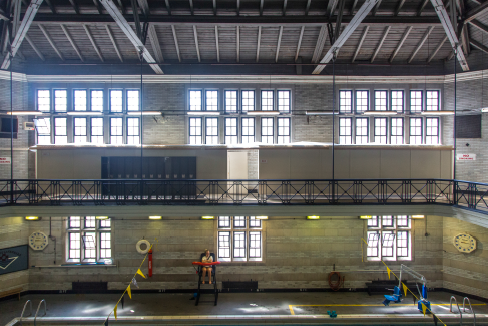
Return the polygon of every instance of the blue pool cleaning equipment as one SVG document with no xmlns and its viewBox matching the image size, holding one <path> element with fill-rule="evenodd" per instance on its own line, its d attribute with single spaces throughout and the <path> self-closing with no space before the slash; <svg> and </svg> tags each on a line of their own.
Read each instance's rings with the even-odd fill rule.
<svg viewBox="0 0 488 326">
<path fill-rule="evenodd" d="M 417 303 L 418 305 L 418 310 L 423 313 L 422 304 L 427 307 L 427 313 L 430 313 L 431 307 L 431 303 L 427 300 L 428 294 L 427 287 L 426 285 L 427 281 L 423 275 L 402 264 L 401 266 L 400 273 L 399 282 L 398 286 L 394 287 L 392 295 L 384 295 L 385 299 L 383 302 L 383 304 L 388 307 L 390 302 L 396 303 L 400 303 L 402 300 L 402 285 L 401 281 L 402 277 L 402 273 L 404 272 L 410 275 L 415 279 L 420 281 L 422 284 L 422 291 L 418 290 L 420 298 Z"/>
<path fill-rule="evenodd" d="M 331 311 L 327 311 L 327 313 L 330 317 L 331 318 L 336 318 L 337 316 L 337 315 L 336 311 L 332 311 L 331 313 Z"/>
</svg>

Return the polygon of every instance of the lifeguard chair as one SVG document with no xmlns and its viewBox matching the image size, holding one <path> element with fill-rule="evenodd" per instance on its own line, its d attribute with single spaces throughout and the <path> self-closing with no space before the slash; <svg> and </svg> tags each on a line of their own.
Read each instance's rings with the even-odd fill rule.
<svg viewBox="0 0 488 326">
<path fill-rule="evenodd" d="M 214 294 L 214 306 L 216 306 L 218 298 L 218 293 L 216 277 L 216 265 L 220 264 L 220 262 L 215 261 L 215 254 L 210 252 L 210 255 L 213 259 L 213 263 L 205 264 L 201 262 L 202 259 L 205 254 L 206 253 L 202 253 L 198 262 L 194 262 L 191 264 L 198 266 L 197 272 L 198 274 L 198 284 L 195 301 L 195 306 L 197 306 L 199 302 L 200 296 L 202 294 L 202 290 L 204 291 L 203 293 L 207 292 L 207 289 L 202 289 L 201 286 L 207 284 L 202 284 L 203 272 L 203 267 L 207 266 L 212 267 L 211 275 L 212 285 L 210 292 Z"/>
</svg>

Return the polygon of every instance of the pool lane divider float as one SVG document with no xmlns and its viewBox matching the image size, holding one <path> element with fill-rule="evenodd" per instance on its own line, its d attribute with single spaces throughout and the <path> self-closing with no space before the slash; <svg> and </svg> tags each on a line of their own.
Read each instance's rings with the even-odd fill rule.
<svg viewBox="0 0 488 326">
<path fill-rule="evenodd" d="M 399 282 L 399 286 L 395 286 L 393 291 L 393 295 L 384 295 L 385 299 L 382 303 L 386 306 L 388 306 L 390 302 L 398 303 L 402 302 L 402 294 L 400 290 L 400 284 L 406 296 L 409 291 L 417 301 L 419 311 L 423 312 L 424 316 L 425 316 L 427 312 L 433 316 L 436 325 L 437 325 L 437 321 L 441 322 L 445 326 L 447 325 L 438 317 L 432 312 L 430 302 L 426 300 L 427 296 L 427 288 L 425 283 L 426 281 L 424 277 L 420 274 L 410 269 L 402 264 L 400 271 L 400 278 L 389 268 L 383 260 L 380 261 L 386 266 L 388 277 L 390 279 L 392 273 Z M 423 280 L 422 291 L 420 293 L 420 300 L 401 280 L 401 274 L 403 269 L 415 278 Z M 362 238 L 361 239 L 366 245 L 368 248 L 368 243 Z"/>
<path fill-rule="evenodd" d="M 137 243 L 136 248 L 139 253 L 145 253 L 145 256 L 130 282 L 117 302 L 115 306 L 105 320 L 103 325 L 108 326 L 109 319 L 113 312 L 115 320 L 117 320 L 117 308 L 119 303 L 121 303 L 123 309 L 124 301 L 124 297 L 126 292 L 131 300 L 131 283 L 134 287 L 138 288 L 137 282 L 136 280 L 136 276 L 139 275 L 145 279 L 146 279 L 146 275 L 141 271 L 141 268 L 148 256 L 150 256 L 149 261 L 149 277 L 152 276 L 152 249 L 153 245 L 146 240 L 142 240 Z M 141 243 L 150 244 L 147 250 L 141 252 L 139 249 Z"/>
</svg>

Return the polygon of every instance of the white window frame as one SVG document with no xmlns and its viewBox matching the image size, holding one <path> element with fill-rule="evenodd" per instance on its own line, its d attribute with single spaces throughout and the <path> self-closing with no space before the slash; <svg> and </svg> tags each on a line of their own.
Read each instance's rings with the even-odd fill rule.
<svg viewBox="0 0 488 326">
<path fill-rule="evenodd" d="M 278 104 L 277 102 L 278 111 L 282 112 L 283 113 L 291 113 L 291 90 L 278 90 L 277 93 L 277 98 Z"/>
<path fill-rule="evenodd" d="M 206 117 L 205 120 L 205 144 L 210 145 L 218 145 L 219 143 L 219 119 L 216 117 Z"/>
<path fill-rule="evenodd" d="M 404 118 L 402 117 L 395 117 L 390 119 L 390 144 L 395 145 L 404 144 L 405 140 L 404 137 L 404 130 L 405 126 L 404 123 Z M 401 121 L 401 126 L 398 126 L 398 121 Z"/>
<path fill-rule="evenodd" d="M 225 144 L 237 144 L 238 142 L 238 118 L 236 117 L 226 117 L 224 120 L 224 140 Z"/>
<path fill-rule="evenodd" d="M 228 90 L 224 90 L 224 112 L 227 113 L 237 113 L 238 111 L 238 107 L 239 103 L 238 98 L 238 90 L 232 89 Z"/>
<path fill-rule="evenodd" d="M 292 129 L 292 122 L 290 117 L 280 117 L 278 118 L 277 119 L 277 143 L 280 144 L 286 144 L 291 143 L 292 139 L 291 131 Z"/>
<path fill-rule="evenodd" d="M 438 117 L 426 117 L 425 122 L 425 144 L 432 145 L 438 145 L 440 142 L 440 118 Z"/>
<path fill-rule="evenodd" d="M 375 90 L 374 93 L 374 104 L 375 102 L 374 110 L 377 111 L 387 111 L 388 109 L 388 91 L 386 90 Z"/>
<path fill-rule="evenodd" d="M 340 117 L 342 118 L 339 118 L 339 144 L 352 144 L 352 118 L 348 117 L 344 118 Z"/>
<path fill-rule="evenodd" d="M 74 117 L 73 120 L 73 131 L 74 143 L 86 143 L 87 141 L 87 118 L 85 117 Z"/>
<path fill-rule="evenodd" d="M 203 134 L 202 136 L 203 127 L 202 122 L 203 122 L 201 117 L 190 117 L 189 119 L 188 126 L 189 126 L 188 130 L 189 144 L 194 145 L 200 145 L 202 144 Z"/>
<path fill-rule="evenodd" d="M 102 89 L 91 89 L 90 92 L 90 111 L 101 112 L 105 111 L 104 110 L 104 90 Z"/>
<path fill-rule="evenodd" d="M 110 131 L 110 144 L 122 144 L 124 143 L 123 138 L 123 118 L 121 117 L 111 117 L 110 120 L 110 127 L 109 125 Z M 120 120 L 120 126 L 118 125 L 114 125 L 114 122 L 119 122 Z"/>
<path fill-rule="evenodd" d="M 87 92 L 88 94 L 87 89 L 73 89 L 73 111 L 87 111 Z"/>
<path fill-rule="evenodd" d="M 66 246 L 65 259 L 66 263 L 94 263 L 103 262 L 113 259 L 113 243 L 112 230 L 113 228 L 111 219 L 98 220 L 93 216 L 71 216 L 67 218 L 65 227 L 66 233 Z M 87 257 L 85 242 L 88 246 L 93 243 L 96 249 L 87 249 L 90 250 L 94 250 L 94 257 Z M 84 233 L 91 233 L 95 234 L 95 238 L 93 242 L 86 242 L 87 238 L 83 239 Z M 78 234 L 78 238 L 76 242 L 70 241 L 72 235 L 75 235 Z M 105 238 L 107 233 L 109 235 L 109 239 L 102 242 L 103 238 Z"/>
<path fill-rule="evenodd" d="M 404 112 L 405 102 L 405 94 L 404 90 L 391 90 L 390 93 L 390 104 L 391 102 L 390 108 L 391 110 L 399 113 L 403 113 Z"/>
<path fill-rule="evenodd" d="M 440 91 L 438 90 L 427 90 L 425 95 L 426 99 L 426 103 L 425 110 L 428 111 L 439 111 L 440 109 Z M 435 97 L 431 96 L 435 94 Z"/>
<path fill-rule="evenodd" d="M 256 90 L 248 89 L 242 89 L 240 92 L 241 102 L 240 100 L 241 108 L 241 112 L 255 111 L 256 107 Z M 252 94 L 252 100 L 250 96 L 243 96 L 248 94 Z"/>
<path fill-rule="evenodd" d="M 423 130 L 424 122 L 422 118 L 420 117 L 410 117 L 409 124 L 409 144 L 414 145 L 424 144 L 423 143 Z M 420 126 L 417 125 L 417 122 L 420 122 Z M 417 133 L 417 131 L 420 131 L 420 134 Z M 415 122 L 415 125 L 412 123 Z"/>
<path fill-rule="evenodd" d="M 139 145 L 140 143 L 140 128 L 141 130 L 140 122 L 140 118 L 138 117 L 127 117 L 127 121 L 126 125 L 127 131 L 127 144 L 135 145 Z M 137 122 L 137 126 L 135 126 L 134 122 Z"/>
<path fill-rule="evenodd" d="M 256 120 L 257 119 L 253 118 L 242 117 L 241 120 L 241 143 L 244 144 L 251 144 L 255 142 L 256 140 Z M 248 122 L 248 121 L 252 121 L 252 127 Z M 252 129 L 252 135 L 250 132 Z"/>
<path fill-rule="evenodd" d="M 362 113 L 369 110 L 370 105 L 369 101 L 370 99 L 369 94 L 369 90 L 356 90 L 355 93 L 355 113 Z M 366 95 L 365 97 L 363 96 Z"/>
<path fill-rule="evenodd" d="M 262 89 L 261 92 L 261 110 L 264 111 L 273 111 L 275 107 L 275 95 L 274 90 L 270 90 Z"/>
<path fill-rule="evenodd" d="M 122 89 L 110 89 L 109 92 L 109 112 L 114 113 L 121 113 L 123 112 L 124 104 L 124 90 Z M 116 94 L 120 94 L 120 96 L 112 96 Z"/>
<path fill-rule="evenodd" d="M 339 113 L 346 113 L 344 114 L 352 113 L 353 103 L 353 91 L 351 90 L 340 90 L 339 93 Z"/>
<path fill-rule="evenodd" d="M 137 111 L 136 112 L 141 110 L 140 105 L 140 99 L 141 93 L 139 89 L 127 89 L 125 92 L 126 104 L 126 108 L 127 112 L 133 111 Z M 133 100 L 136 98 L 133 96 L 129 96 L 132 95 L 137 93 L 137 101 Z"/>
<path fill-rule="evenodd" d="M 207 89 L 209 90 L 205 90 L 205 111 L 218 111 L 219 93 L 219 91 L 215 89 Z"/>
<path fill-rule="evenodd" d="M 365 220 L 365 232 L 368 245 L 366 249 L 366 253 L 367 261 L 377 262 L 378 261 L 412 261 L 414 249 L 412 243 L 414 226 L 413 225 L 414 222 L 410 216 L 404 215 L 397 216 L 387 215 L 385 216 L 374 216 L 370 219 Z M 399 244 L 404 245 L 406 240 L 406 245 L 407 255 L 399 254 L 400 248 L 406 248 L 403 246 L 399 248 Z M 405 231 L 408 233 L 406 239 L 398 239 L 398 233 Z M 394 241 L 387 241 L 388 237 L 387 234 L 394 234 Z M 379 234 L 377 242 L 373 240 L 372 234 Z"/>
<path fill-rule="evenodd" d="M 388 144 L 388 118 L 386 117 L 375 117 L 374 120 L 374 143 L 384 145 Z"/>
<path fill-rule="evenodd" d="M 54 105 L 54 112 L 65 112 L 67 111 L 68 101 L 67 103 L 68 91 L 65 89 L 53 89 Z M 65 96 L 60 96 L 63 95 Z"/>
<path fill-rule="evenodd" d="M 50 112 L 51 110 L 51 89 L 37 89 L 36 92 L 36 102 L 37 110 L 43 112 Z"/>
<path fill-rule="evenodd" d="M 66 144 L 68 143 L 67 122 L 67 118 L 65 117 L 55 117 L 54 120 L 54 143 L 57 144 Z M 61 121 L 64 121 L 64 126 L 63 124 Z"/>
<path fill-rule="evenodd" d="M 104 144 L 104 118 L 100 117 L 92 117 L 90 120 L 90 142 L 96 144 Z M 102 122 L 101 126 L 94 125 L 94 122 L 98 122 L 100 121 Z"/>
<path fill-rule="evenodd" d="M 269 144 L 273 144 L 274 142 L 274 133 L 275 119 L 272 117 L 262 117 L 261 120 L 261 142 L 264 143 Z"/>
<path fill-rule="evenodd" d="M 39 117 L 36 124 L 37 128 L 36 127 L 37 135 L 37 144 L 40 145 L 47 145 L 51 144 L 51 118 L 49 117 Z"/>
<path fill-rule="evenodd" d="M 191 111 L 202 111 L 203 107 L 202 102 L 203 93 L 202 89 L 189 89 L 188 92 L 188 110 Z"/>
<path fill-rule="evenodd" d="M 369 143 L 369 118 L 365 117 L 359 117 L 355 119 L 355 144 L 365 144 Z M 365 126 L 364 124 L 365 121 Z"/>
<path fill-rule="evenodd" d="M 423 90 L 410 90 L 410 113 L 419 113 L 423 111 L 424 105 L 424 94 Z"/>
</svg>

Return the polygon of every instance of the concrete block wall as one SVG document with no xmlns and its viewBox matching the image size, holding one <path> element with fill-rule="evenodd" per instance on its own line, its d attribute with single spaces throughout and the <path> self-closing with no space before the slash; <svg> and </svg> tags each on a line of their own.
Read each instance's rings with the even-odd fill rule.
<svg viewBox="0 0 488 326">
<path fill-rule="evenodd" d="M 443 238 L 443 261 L 444 287 L 450 289 L 481 297 L 488 298 L 488 252 L 486 249 L 488 246 L 488 229 L 454 218 L 444 217 Z M 476 239 L 477 245 L 477 249 L 473 252 L 468 254 L 459 252 L 453 244 L 454 237 L 460 233 L 467 233 L 471 235 Z"/>
<path fill-rule="evenodd" d="M 1 230 L 12 230 L 9 242 L 0 241 L 1 248 L 27 243 L 28 235 L 37 230 L 55 236 L 56 244 L 52 239 L 44 251 L 29 250 L 29 266 L 35 266 L 26 271 L 0 276 L 0 291 L 9 288 L 11 284 L 2 281 L 15 279 L 28 290 L 71 290 L 72 282 L 107 281 L 110 289 L 125 289 L 144 257 L 136 252 L 135 244 L 143 238 L 155 244 L 153 258 L 153 278 L 138 281 L 141 289 L 194 289 L 197 279 L 191 262 L 196 260 L 204 249 L 216 250 L 216 220 L 202 220 L 194 216 L 182 217 L 166 217 L 162 220 L 150 220 L 146 218 L 120 219 L 113 221 L 113 256 L 116 267 L 41 267 L 63 264 L 65 255 L 65 217 L 52 217 L 51 227 L 48 218 L 38 221 L 23 222 L 22 218 L 0 219 L 6 225 Z M 345 276 L 345 288 L 364 288 L 366 282 L 376 279 L 387 279 L 386 270 L 381 262 L 366 262 L 366 248 L 361 246 L 361 238 L 365 238 L 366 222 L 355 217 L 324 217 L 320 220 L 306 220 L 305 216 L 301 217 L 271 216 L 262 227 L 265 232 L 264 261 L 248 263 L 224 263 L 219 266 L 218 281 L 258 281 L 260 289 L 328 288 L 328 275 L 334 268 Z M 429 287 L 443 287 L 443 217 L 427 216 L 426 220 L 413 221 L 413 260 L 408 265 L 426 276 L 429 281 Z M 399 263 L 390 262 L 389 267 L 394 271 L 399 270 Z M 147 261 L 141 269 L 147 274 Z"/>
</svg>

